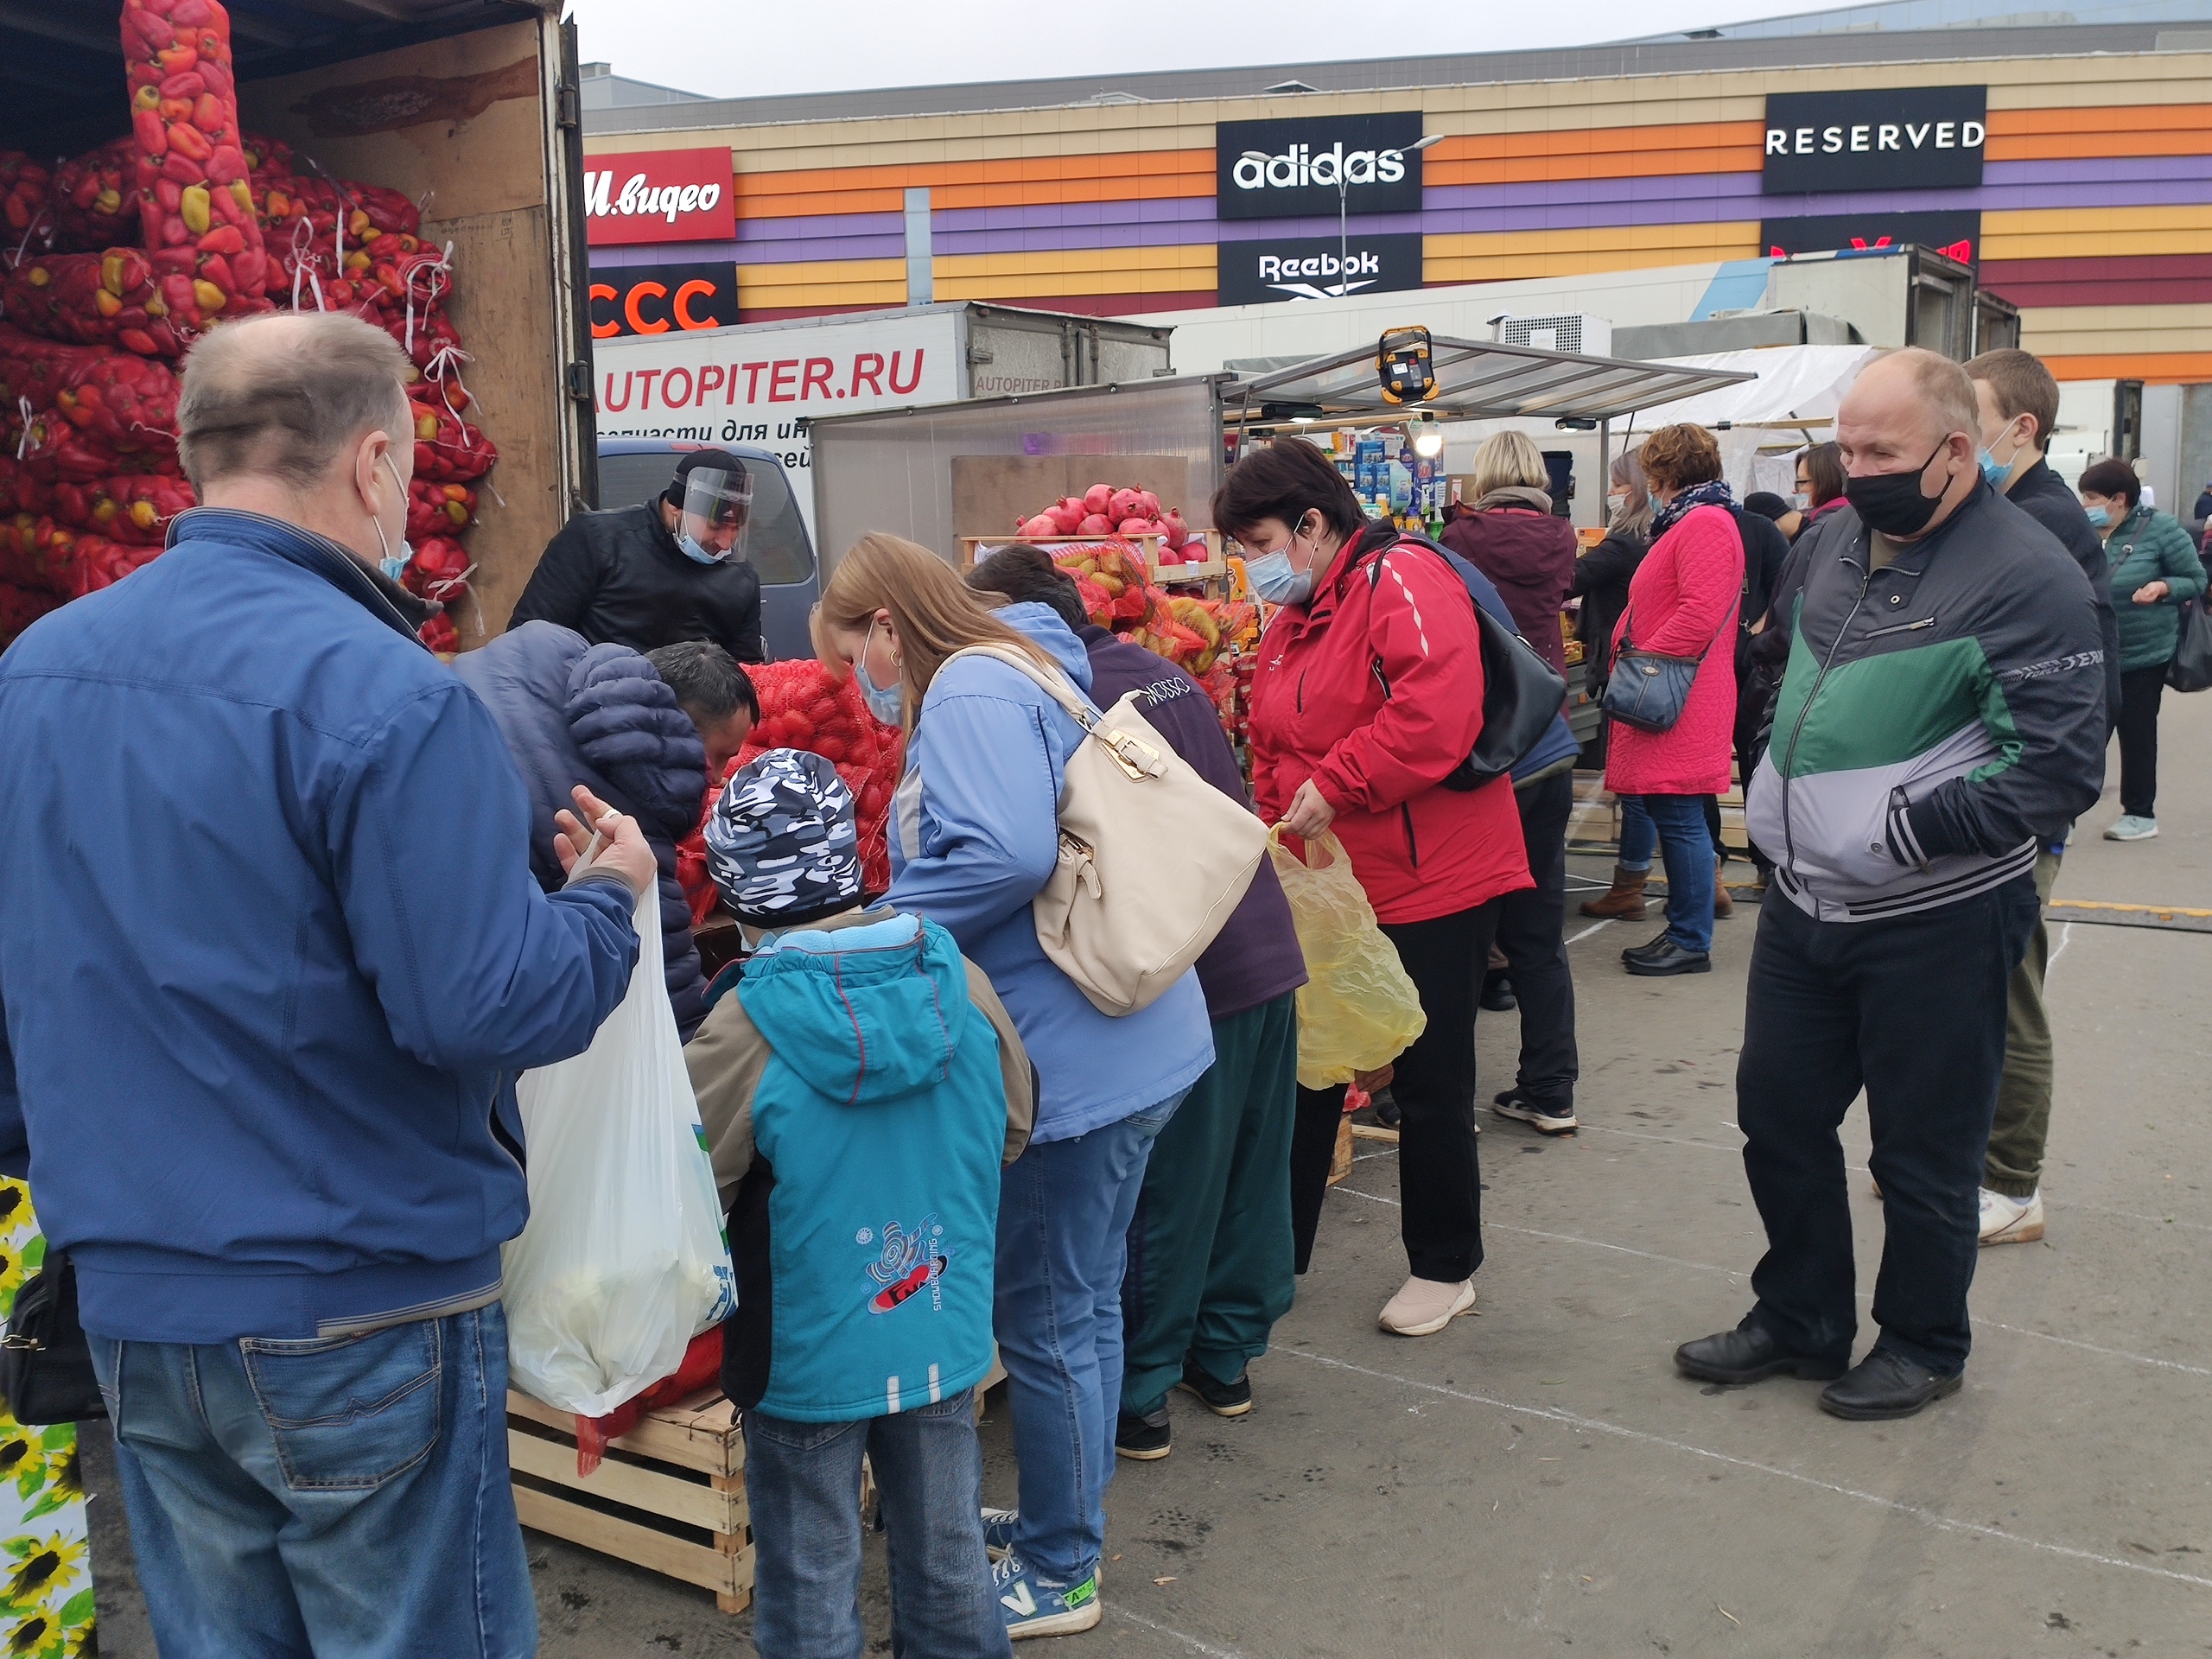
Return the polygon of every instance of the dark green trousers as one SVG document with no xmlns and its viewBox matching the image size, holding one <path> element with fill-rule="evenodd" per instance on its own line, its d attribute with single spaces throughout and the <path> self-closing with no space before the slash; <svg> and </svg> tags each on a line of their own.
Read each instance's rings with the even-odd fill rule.
<svg viewBox="0 0 2212 1659">
<path fill-rule="evenodd" d="M 1160 1408 L 1190 1357 L 1224 1383 L 1242 1376 L 1248 1361 L 1266 1352 L 1271 1326 L 1292 1305 L 1294 1287 L 1288 1158 L 1294 1121 L 1297 1046 L 1294 995 L 1289 995 L 1212 1024 L 1217 1062 L 1194 1087 L 1155 1141 L 1130 1230 L 1122 1301 L 1126 1344 L 1120 1408 L 1140 1415 Z"/>
</svg>

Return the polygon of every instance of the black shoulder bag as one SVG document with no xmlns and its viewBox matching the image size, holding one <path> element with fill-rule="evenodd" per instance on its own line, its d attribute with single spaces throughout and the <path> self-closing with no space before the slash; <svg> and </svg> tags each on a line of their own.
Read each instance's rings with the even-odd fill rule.
<svg viewBox="0 0 2212 1659">
<path fill-rule="evenodd" d="M 16 1422 L 35 1427 L 103 1419 L 108 1414 L 94 1373 L 88 1342 L 79 1321 L 74 1269 L 64 1255 L 50 1252 L 40 1272 L 20 1289 L 0 1344 L 0 1392 Z"/>
<path fill-rule="evenodd" d="M 1510 624 L 1496 617 L 1476 596 L 1474 584 L 1466 578 L 1474 567 L 1460 556 L 1427 539 L 1394 533 L 1374 545 L 1377 553 L 1401 543 L 1422 548 L 1440 556 L 1467 588 L 1475 613 L 1484 682 L 1482 726 L 1469 755 L 1440 781 L 1443 787 L 1459 792 L 1471 791 L 1508 773 L 1542 741 L 1561 712 L 1566 696 L 1566 682 Z M 1373 671 L 1386 699 L 1391 695 L 1378 659 Z M 1380 558 L 1366 564 L 1370 588 L 1379 580 Z"/>
</svg>

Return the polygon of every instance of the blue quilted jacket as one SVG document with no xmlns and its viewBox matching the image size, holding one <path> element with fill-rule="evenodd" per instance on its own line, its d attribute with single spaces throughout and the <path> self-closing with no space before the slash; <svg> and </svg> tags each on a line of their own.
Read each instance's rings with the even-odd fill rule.
<svg viewBox="0 0 2212 1659">
<path fill-rule="evenodd" d="M 531 869 L 548 893 L 559 889 L 563 878 L 552 849 L 555 812 L 572 806 L 570 790 L 580 782 L 617 809 L 637 817 L 657 856 L 667 984 L 679 1032 L 687 1041 L 705 1014 L 704 982 L 692 935 L 690 912 L 677 879 L 676 843 L 696 828 L 706 787 L 704 746 L 696 728 L 645 657 L 614 643 L 591 645 L 578 633 L 549 622 L 532 620 L 455 659 L 454 667 L 493 715 L 522 775 L 531 804 Z"/>
</svg>

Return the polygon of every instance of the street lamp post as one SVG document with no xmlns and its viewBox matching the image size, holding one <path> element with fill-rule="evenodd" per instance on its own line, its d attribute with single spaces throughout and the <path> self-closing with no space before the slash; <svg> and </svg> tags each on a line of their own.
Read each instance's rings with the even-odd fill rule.
<svg viewBox="0 0 2212 1659">
<path fill-rule="evenodd" d="M 1340 162 L 1337 167 L 1336 183 L 1339 195 L 1339 261 L 1338 281 L 1335 290 L 1338 297 L 1347 296 L 1349 290 L 1348 226 L 1348 181 Z M 1258 163 L 1263 168 L 1274 158 L 1263 152 L 1249 149 L 1242 153 L 1240 160 Z M 1441 134 L 1428 134 L 1422 137 L 1408 148 L 1414 151 L 1424 150 L 1440 141 Z"/>
</svg>

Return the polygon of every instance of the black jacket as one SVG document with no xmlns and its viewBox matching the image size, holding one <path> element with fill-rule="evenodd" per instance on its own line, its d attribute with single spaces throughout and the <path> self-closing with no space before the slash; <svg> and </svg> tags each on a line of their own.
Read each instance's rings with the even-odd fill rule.
<svg viewBox="0 0 2212 1659">
<path fill-rule="evenodd" d="M 1630 579 L 1652 545 L 1648 539 L 1630 535 L 1611 534 L 1577 561 L 1570 595 L 1582 598 L 1577 628 L 1589 671 L 1586 683 L 1593 690 L 1603 685 L 1610 671 L 1612 634 L 1625 608 Z"/>
<path fill-rule="evenodd" d="M 2040 460 L 2013 480 L 2005 498 L 2037 519 L 2064 545 L 2084 572 L 2095 600 L 2105 656 L 2107 722 L 2116 722 L 2120 704 L 2121 660 L 2116 619 L 2111 601 L 2105 543 L 2089 522 L 2077 498 L 2044 461 Z"/>
<path fill-rule="evenodd" d="M 1796 621 L 1786 675 L 1770 715 L 1770 742 L 1748 790 L 1747 818 L 1752 839 L 1775 863 L 1781 893 L 1819 919 L 1853 923 L 1951 905 L 2033 870 L 2037 851 L 2096 802 L 2103 781 L 2106 736 L 2103 665 L 2092 595 L 2071 555 L 2035 519 L 1977 478 L 1971 494 L 1942 524 L 1877 570 L 1856 512 L 1845 508 L 1800 544 L 1774 606 Z"/>
<path fill-rule="evenodd" d="M 580 633 L 591 644 L 618 643 L 641 652 L 685 641 L 707 640 L 721 645 L 741 663 L 764 661 L 760 578 L 749 563 L 741 560 L 705 566 L 684 556 L 664 524 L 657 499 L 637 506 L 578 514 L 550 541 L 509 620 L 510 628 L 531 620 L 546 620 Z"/>
<path fill-rule="evenodd" d="M 531 802 L 531 869 L 546 892 L 558 891 L 565 879 L 552 846 L 555 812 L 574 809 L 569 791 L 581 783 L 617 809 L 636 817 L 656 856 L 666 985 L 679 1033 L 687 1041 L 703 1017 L 705 983 L 693 938 L 690 911 L 676 874 L 676 844 L 696 828 L 706 789 L 705 750 L 696 729 L 649 662 L 633 652 L 612 645 L 588 646 L 576 633 L 542 623 L 515 629 L 455 659 L 454 669 L 491 713 L 507 744 Z"/>
</svg>

